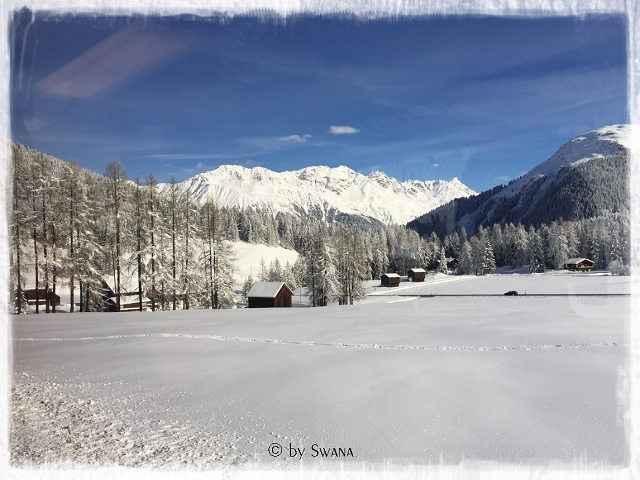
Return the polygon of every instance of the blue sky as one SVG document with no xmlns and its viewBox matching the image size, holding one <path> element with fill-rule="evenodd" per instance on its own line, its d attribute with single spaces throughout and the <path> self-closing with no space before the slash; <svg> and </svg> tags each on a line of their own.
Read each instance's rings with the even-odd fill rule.
<svg viewBox="0 0 640 480">
<path fill-rule="evenodd" d="M 277 171 L 298 169 L 311 165 L 346 165 L 364 174 L 377 169 L 399 179 L 450 179 L 455 176 L 479 192 L 515 178 L 551 156 L 563 144 L 580 133 L 606 125 L 627 122 L 626 25 L 622 17 L 551 18 L 431 17 L 366 22 L 344 17 L 257 18 L 213 19 L 132 17 L 128 18 L 52 17 L 23 13 L 14 23 L 12 34 L 12 138 L 30 147 L 103 173 L 108 162 L 118 158 L 132 179 L 152 172 L 163 182 L 173 174 L 180 180 L 224 164 L 265 167 Z"/>
</svg>

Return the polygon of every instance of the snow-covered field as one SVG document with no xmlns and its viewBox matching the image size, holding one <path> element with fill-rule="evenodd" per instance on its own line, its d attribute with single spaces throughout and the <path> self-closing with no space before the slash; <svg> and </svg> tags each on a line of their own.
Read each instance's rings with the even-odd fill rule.
<svg viewBox="0 0 640 480">
<path fill-rule="evenodd" d="M 400 286 L 391 288 L 381 287 L 379 280 L 369 282 L 367 292 L 370 295 L 502 295 L 509 291 L 517 291 L 519 295 L 611 295 L 630 294 L 633 280 L 631 276 L 613 276 L 606 272 L 599 272 L 583 273 L 564 271 L 553 271 L 543 274 L 495 274 L 483 276 L 478 276 L 433 274 L 427 275 L 424 282 L 410 282 L 402 276 Z"/>
<path fill-rule="evenodd" d="M 13 316 L 13 368 L 11 458 L 14 465 L 64 460 L 95 465 L 212 468 L 234 465 L 267 469 L 340 468 L 341 460 L 355 468 L 390 460 L 398 464 L 489 461 L 543 465 L 576 461 L 599 465 L 623 465 L 626 459 L 622 378 L 628 356 L 629 296 L 596 297 L 444 297 L 424 298 L 372 295 L 372 303 L 329 308 L 153 312 Z M 548 274 L 471 277 L 440 276 L 419 288 L 403 282 L 407 294 L 435 287 L 441 292 L 502 293 L 507 290 L 547 293 L 629 293 L 629 277 Z M 348 457 L 321 458 L 320 448 L 341 447 Z M 281 455 L 273 458 L 268 448 L 275 443 L 283 448 Z"/>
</svg>

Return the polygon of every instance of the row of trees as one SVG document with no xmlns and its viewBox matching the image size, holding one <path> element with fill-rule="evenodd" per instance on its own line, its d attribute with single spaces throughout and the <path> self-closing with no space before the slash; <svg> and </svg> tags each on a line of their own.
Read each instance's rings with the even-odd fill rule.
<svg viewBox="0 0 640 480">
<path fill-rule="evenodd" d="M 105 309 L 107 298 L 102 294 L 106 283 L 115 293 L 115 309 L 120 310 L 122 296 L 134 294 L 138 296 L 139 308 L 143 309 L 143 285 L 153 310 L 192 306 L 219 308 L 234 305 L 232 249 L 226 240 L 229 228 L 221 211 L 211 201 L 197 207 L 189 191 L 181 188 L 174 179 L 161 189 L 152 173 L 142 185 L 140 179 L 130 182 L 118 161 L 111 162 L 107 167 L 105 177 L 79 167 L 73 162 L 66 163 L 14 143 L 13 148 L 13 197 L 11 275 L 15 312 L 26 312 L 25 284 L 29 272 L 35 277 L 36 295 L 43 291 L 55 293 L 60 285 L 69 286 L 71 311 L 75 309 L 76 293 L 79 297 L 79 311 L 99 311 Z M 56 311 L 47 296 L 45 311 Z M 36 312 L 39 307 L 36 297 Z"/>
<path fill-rule="evenodd" d="M 292 288 L 306 286 L 313 307 L 331 303 L 350 304 L 364 296 L 364 282 L 391 270 L 405 276 L 409 268 L 445 269 L 445 256 L 459 259 L 458 273 L 486 274 L 501 266 L 523 267 L 528 264 L 533 272 L 561 268 L 571 256 L 593 258 L 598 268 L 629 264 L 629 214 L 626 210 L 583 220 L 554 222 L 536 228 L 510 224 L 482 228 L 469 238 L 464 229 L 442 238 L 432 232 L 426 239 L 407 227 L 360 219 L 346 219 L 347 224 L 329 223 L 314 217 L 252 209 L 219 208 L 211 201 L 199 202 L 174 179 L 160 186 L 151 173 L 145 180 L 128 181 L 126 173 L 117 160 L 109 164 L 104 176 L 81 168 L 73 162 L 64 162 L 15 143 L 13 147 L 13 197 L 11 278 L 15 312 L 26 312 L 25 284 L 30 274 L 39 290 L 56 292 L 62 284 L 69 287 L 73 312 L 77 297 L 80 311 L 103 311 L 108 301 L 102 294 L 105 281 L 115 291 L 115 309 L 120 309 L 123 295 L 137 295 L 140 310 L 143 306 L 143 288 L 153 310 L 184 308 L 220 308 L 234 306 L 234 257 L 229 240 L 293 248 L 301 254 L 295 265 L 263 265 L 259 276 L 261 280 L 284 281 Z M 45 311 L 55 311 L 55 305 L 45 304 Z"/>
<path fill-rule="evenodd" d="M 489 245 L 494 256 L 496 266 L 509 266 L 515 268 L 529 267 L 532 272 L 542 272 L 548 269 L 560 269 L 571 257 L 585 257 L 594 260 L 598 269 L 616 268 L 630 263 L 630 220 L 628 210 L 614 213 L 608 212 L 601 216 L 573 221 L 553 221 L 549 226 L 542 224 L 537 230 L 531 225 L 527 231 L 522 224 L 514 225 L 510 223 L 504 226 L 495 223 L 490 229 L 481 227 L 475 235 L 468 239 L 464 230 L 445 237 L 441 245 L 447 256 L 458 258 L 460 263 L 458 270 L 460 274 L 475 273 L 481 266 L 486 256 L 485 251 Z M 433 235 L 429 240 L 437 246 L 441 240 Z"/>
</svg>

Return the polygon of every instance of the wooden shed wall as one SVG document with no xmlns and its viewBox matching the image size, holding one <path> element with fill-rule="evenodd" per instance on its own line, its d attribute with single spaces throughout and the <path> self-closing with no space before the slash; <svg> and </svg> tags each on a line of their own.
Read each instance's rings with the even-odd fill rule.
<svg viewBox="0 0 640 480">
<path fill-rule="evenodd" d="M 248 297 L 248 308 L 267 308 L 274 307 L 275 298 L 252 297 Z"/>
<path fill-rule="evenodd" d="M 425 272 L 415 272 L 409 271 L 408 276 L 413 282 L 423 282 L 425 279 Z"/>
<path fill-rule="evenodd" d="M 381 278 L 381 282 L 382 286 L 391 287 L 399 286 L 400 281 L 399 277 L 387 277 L 386 275 L 382 275 Z"/>
</svg>

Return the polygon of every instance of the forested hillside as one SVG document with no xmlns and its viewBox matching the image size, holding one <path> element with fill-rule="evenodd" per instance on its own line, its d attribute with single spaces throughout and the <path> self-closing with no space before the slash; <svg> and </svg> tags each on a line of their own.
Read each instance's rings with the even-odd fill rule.
<svg viewBox="0 0 640 480">
<path fill-rule="evenodd" d="M 469 232 L 475 232 L 480 226 L 489 227 L 494 224 L 521 223 L 527 227 L 531 225 L 538 229 L 542 224 L 550 225 L 552 221 L 568 220 L 572 221 L 590 218 L 612 212 L 620 212 L 629 209 L 629 150 L 635 129 L 630 125 L 612 125 L 585 133 L 564 144 L 555 154 L 506 186 L 499 186 L 468 198 L 455 199 L 408 223 L 408 227 L 416 230 L 422 235 L 429 235 L 433 230 L 441 237 L 453 233 L 463 227 Z"/>
</svg>

